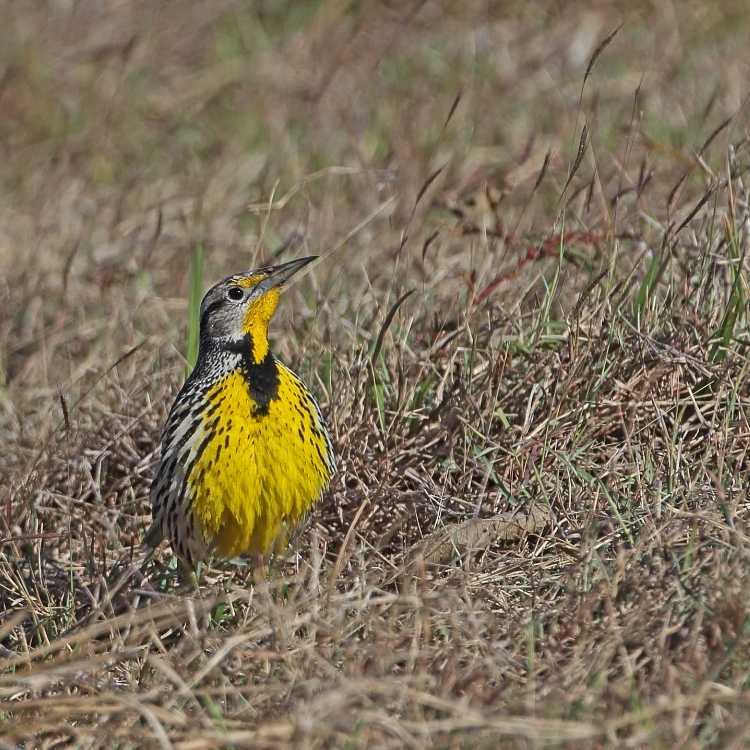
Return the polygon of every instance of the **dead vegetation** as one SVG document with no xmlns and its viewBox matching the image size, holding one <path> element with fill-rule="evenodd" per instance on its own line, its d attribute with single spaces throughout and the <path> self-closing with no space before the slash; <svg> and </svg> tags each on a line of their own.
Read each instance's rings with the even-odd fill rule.
<svg viewBox="0 0 750 750">
<path fill-rule="evenodd" d="M 392 5 L 200 3 L 180 0 L 158 15 L 149 3 L 125 2 L 104 13 L 93 3 L 28 4 L 3 31 L 0 77 L 4 168 L 0 250 L 0 743 L 46 747 L 743 747 L 750 739 L 750 684 L 747 325 L 748 139 L 741 46 L 749 28 L 740 5 L 608 6 L 545 11 L 525 3 L 492 10 L 480 3 Z M 288 296 L 275 327 L 277 350 L 314 387 L 329 418 L 341 466 L 330 493 L 287 552 L 259 580 L 242 561 L 207 565 L 198 595 L 177 592 L 167 552 L 130 579 L 149 516 L 148 492 L 160 426 L 184 372 L 188 267 L 197 245 L 205 248 L 205 281 L 271 256 L 334 252 Z"/>
</svg>

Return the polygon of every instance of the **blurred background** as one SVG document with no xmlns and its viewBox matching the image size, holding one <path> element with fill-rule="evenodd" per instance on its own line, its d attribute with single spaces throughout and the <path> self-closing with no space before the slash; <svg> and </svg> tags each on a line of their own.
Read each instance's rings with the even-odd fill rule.
<svg viewBox="0 0 750 750">
<path fill-rule="evenodd" d="M 526 264 L 527 252 L 553 236 L 565 205 L 579 255 L 570 277 L 600 268 L 602 240 L 615 235 L 648 243 L 723 165 L 727 143 L 745 131 L 748 21 L 745 3 L 600 3 L 300 2 L 97 2 L 57 0 L 4 4 L 0 44 L 0 139 L 3 160 L 0 211 L 0 373 L 5 403 L 79 382 L 94 363 L 114 359 L 145 336 L 157 346 L 166 342 L 184 352 L 190 263 L 197 245 L 204 249 L 203 284 L 279 255 L 336 252 L 320 266 L 300 308 L 296 325 L 318 314 L 330 341 L 369 335 L 366 327 L 408 286 L 418 286 L 424 294 L 410 301 L 421 318 L 447 300 L 444 318 L 508 269 L 486 302 L 510 311 L 543 266 L 544 257 Z M 562 198 L 586 126 L 586 149 Z M 639 250 L 633 242 L 621 253 L 625 261 Z"/>
</svg>

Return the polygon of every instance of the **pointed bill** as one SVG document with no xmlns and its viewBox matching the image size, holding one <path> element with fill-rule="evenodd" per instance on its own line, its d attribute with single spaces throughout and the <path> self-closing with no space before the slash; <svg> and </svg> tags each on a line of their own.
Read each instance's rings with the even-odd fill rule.
<svg viewBox="0 0 750 750">
<path fill-rule="evenodd" d="M 294 275 L 305 266 L 317 259 L 318 256 L 307 256 L 307 257 L 296 259 L 280 265 L 269 267 L 266 271 L 268 275 L 257 285 L 256 290 L 261 293 L 273 288 L 282 286 Z"/>
</svg>

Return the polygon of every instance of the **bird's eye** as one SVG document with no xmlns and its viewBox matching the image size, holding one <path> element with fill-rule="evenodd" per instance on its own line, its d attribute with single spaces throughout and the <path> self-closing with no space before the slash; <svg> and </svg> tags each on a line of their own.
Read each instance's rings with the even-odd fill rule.
<svg viewBox="0 0 750 750">
<path fill-rule="evenodd" d="M 233 286 L 228 289 L 227 294 L 228 298 L 233 301 L 239 301 L 243 299 L 244 293 L 242 288 L 237 286 Z"/>
</svg>

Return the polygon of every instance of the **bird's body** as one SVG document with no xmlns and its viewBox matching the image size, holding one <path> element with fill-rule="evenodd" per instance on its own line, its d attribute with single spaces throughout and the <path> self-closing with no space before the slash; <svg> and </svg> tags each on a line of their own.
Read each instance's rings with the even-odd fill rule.
<svg viewBox="0 0 750 750">
<path fill-rule="evenodd" d="M 201 307 L 201 340 L 197 364 L 175 400 L 163 433 L 160 465 L 152 487 L 153 524 L 145 541 L 153 546 L 166 536 L 177 554 L 191 565 L 213 552 L 226 556 L 264 554 L 293 527 L 321 496 L 334 470 L 333 451 L 320 410 L 302 381 L 270 353 L 266 327 L 277 305 L 279 285 L 309 259 L 304 260 L 228 278 L 208 292 Z M 238 294 L 242 290 L 242 301 L 227 296 Z"/>
</svg>

